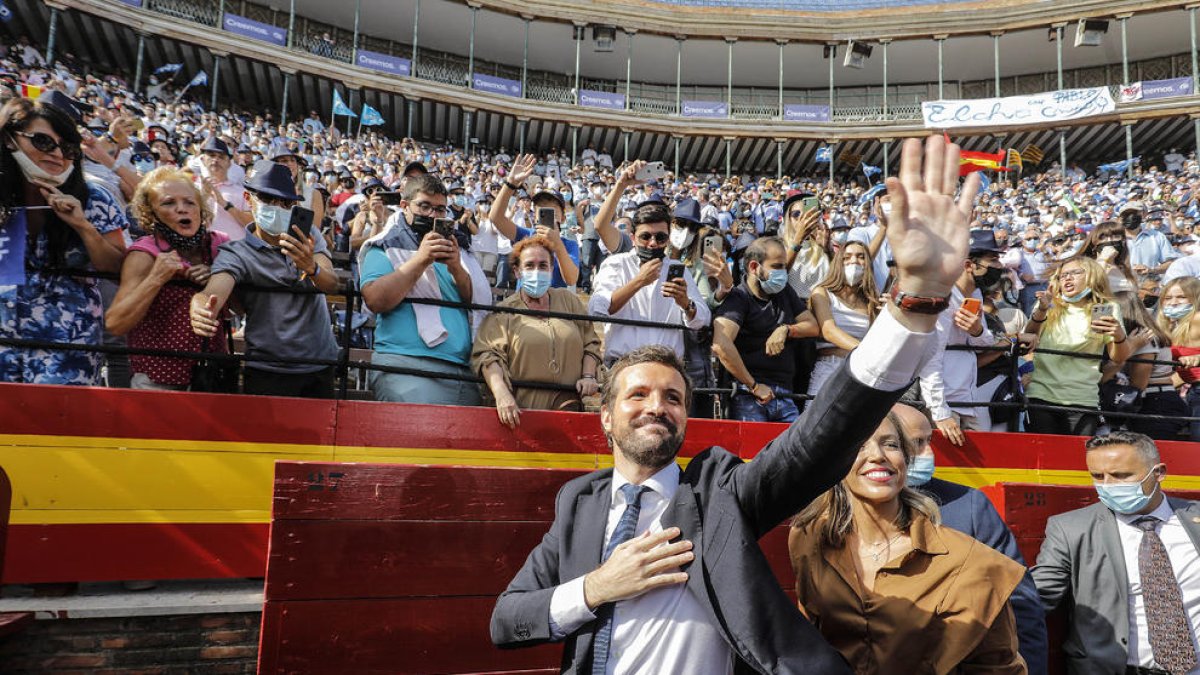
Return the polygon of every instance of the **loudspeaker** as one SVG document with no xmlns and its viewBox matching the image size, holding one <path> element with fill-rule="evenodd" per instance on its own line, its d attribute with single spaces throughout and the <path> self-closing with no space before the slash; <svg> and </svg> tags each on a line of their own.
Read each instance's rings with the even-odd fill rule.
<svg viewBox="0 0 1200 675">
<path fill-rule="evenodd" d="M 616 28 L 613 26 L 607 26 L 597 25 L 592 27 L 592 34 L 594 42 L 594 51 L 599 52 L 612 52 L 614 42 L 616 38 Z"/>
<path fill-rule="evenodd" d="M 871 46 L 865 43 L 850 41 L 848 43 L 848 49 L 843 62 L 844 67 L 860 69 L 864 66 L 866 59 L 870 57 L 873 50 Z"/>
<path fill-rule="evenodd" d="M 1075 47 L 1086 46 L 1098 46 L 1102 43 L 1103 36 L 1108 30 L 1109 21 L 1092 19 L 1081 19 L 1078 23 L 1074 45 Z"/>
</svg>

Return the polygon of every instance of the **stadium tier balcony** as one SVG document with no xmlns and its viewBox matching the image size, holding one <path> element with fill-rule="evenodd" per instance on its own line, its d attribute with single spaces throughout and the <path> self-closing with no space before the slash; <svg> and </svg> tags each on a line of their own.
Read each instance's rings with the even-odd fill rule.
<svg viewBox="0 0 1200 675">
<path fill-rule="evenodd" d="M 616 0 L 581 7 L 569 2 L 423 0 L 281 1 L 272 6 L 241 0 L 11 0 L 16 18 L 2 27 L 10 33 L 48 36 L 56 51 L 123 72 L 144 86 L 149 72 L 162 63 L 183 62 L 187 73 L 208 72 L 211 83 L 192 95 L 243 107 L 277 110 L 279 117 L 297 119 L 314 110 L 329 121 L 335 89 L 357 111 L 365 103 L 382 112 L 389 135 L 516 149 L 564 148 L 576 157 L 586 146 L 607 147 L 618 161 L 632 155 L 663 160 L 680 168 L 792 172 L 811 168 L 817 149 L 834 142 L 836 153 L 886 167 L 896 159 L 895 140 L 930 132 L 921 103 L 942 99 L 977 99 L 1101 87 L 1116 104 L 1098 115 L 1064 122 L 1044 120 L 1012 126 L 999 124 L 952 130 L 967 149 L 1040 148 L 1051 160 L 1067 149 L 1070 161 L 1122 159 L 1131 140 L 1136 154 L 1198 143 L 1200 102 L 1194 95 L 1194 8 L 1170 2 L 1011 2 L 982 8 L 975 2 L 909 0 L 665 0 L 659 3 Z M 1122 101 L 1122 88 L 1138 82 L 1188 80 L 1182 96 Z M 1095 46 L 1074 46 L 1081 19 L 1101 21 L 1106 32 L 1089 35 Z"/>
</svg>

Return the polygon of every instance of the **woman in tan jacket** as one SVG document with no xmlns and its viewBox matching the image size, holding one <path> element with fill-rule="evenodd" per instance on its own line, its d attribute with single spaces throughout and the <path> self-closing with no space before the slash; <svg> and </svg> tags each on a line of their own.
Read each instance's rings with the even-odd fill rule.
<svg viewBox="0 0 1200 675">
<path fill-rule="evenodd" d="M 847 478 L 816 500 L 795 519 L 789 538 L 789 550 L 796 577 L 796 591 L 800 608 L 858 673 L 948 674 L 953 673 L 1026 674 L 1026 666 L 1018 651 L 1014 617 L 1007 601 L 1026 571 L 1021 565 L 968 536 L 940 525 L 940 514 L 933 500 L 906 486 L 907 465 L 914 453 L 914 445 L 903 436 L 898 420 L 891 413 L 861 449 Z"/>
</svg>

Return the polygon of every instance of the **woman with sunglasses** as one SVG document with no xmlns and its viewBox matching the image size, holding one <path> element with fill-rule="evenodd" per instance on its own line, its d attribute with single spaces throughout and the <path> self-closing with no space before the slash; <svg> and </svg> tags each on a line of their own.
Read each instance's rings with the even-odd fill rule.
<svg viewBox="0 0 1200 675">
<path fill-rule="evenodd" d="M 1037 303 L 1023 332 L 1039 334 L 1039 350 L 1034 352 L 1034 370 L 1027 392 L 1032 404 L 1067 406 L 1097 410 L 1099 403 L 1100 361 L 1094 358 L 1105 352 L 1114 364 L 1123 364 L 1132 352 L 1122 320 L 1122 313 L 1110 290 L 1105 271 L 1099 263 L 1087 257 L 1076 257 L 1065 262 L 1051 278 L 1048 291 L 1037 293 Z M 1080 411 L 1066 412 L 1033 409 L 1029 413 L 1029 432 L 1069 435 L 1093 435 L 1099 422 L 1097 413 Z M 1052 354 L 1044 350 L 1075 352 L 1080 356 Z"/>
<path fill-rule="evenodd" d="M 214 340 L 196 336 L 191 327 L 189 309 L 192 296 L 207 283 L 219 245 L 230 239 L 219 231 L 210 231 L 213 215 L 199 189 L 188 174 L 168 167 L 153 170 L 143 179 L 133 197 L 131 209 L 142 230 L 150 233 L 133 243 L 122 267 L 120 286 L 106 316 L 107 329 L 115 335 L 129 334 L 130 347 L 225 353 L 228 348 L 223 329 Z M 148 356 L 130 356 L 134 389 L 187 390 L 192 380 L 194 363 L 191 359 Z"/>
<path fill-rule="evenodd" d="M 89 272 L 118 272 L 124 252 L 123 230 L 127 227 L 126 217 L 111 194 L 85 182 L 81 167 L 81 138 L 72 119 L 60 109 L 45 102 L 19 98 L 8 101 L 0 111 L 0 211 L 6 222 L 1 231 L 11 237 L 25 231 L 25 257 L 16 286 L 0 286 L 0 338 L 98 345 L 101 338 L 102 300 L 96 280 Z M 48 384 L 100 385 L 101 354 L 89 352 L 0 347 L 0 381 Z M 13 250 L 12 241 L 4 247 Z"/>
<path fill-rule="evenodd" d="M 857 673 L 898 673 L 1022 675 L 1028 670 L 1019 652 L 1016 625 L 1009 598 L 1026 573 L 1023 566 L 973 538 L 942 525 L 939 510 L 932 498 L 906 484 L 909 467 L 916 453 L 915 441 L 905 435 L 899 417 L 892 411 L 858 451 L 854 464 L 844 479 L 805 508 L 793 522 L 789 538 L 789 552 L 796 579 L 795 590 L 800 609 Z"/>
<path fill-rule="evenodd" d="M 1094 259 L 1104 267 L 1110 288 L 1114 294 L 1135 293 L 1137 289 L 1137 278 L 1131 269 L 1124 227 L 1119 222 L 1107 221 L 1097 225 L 1089 234 L 1078 254 Z"/>
</svg>

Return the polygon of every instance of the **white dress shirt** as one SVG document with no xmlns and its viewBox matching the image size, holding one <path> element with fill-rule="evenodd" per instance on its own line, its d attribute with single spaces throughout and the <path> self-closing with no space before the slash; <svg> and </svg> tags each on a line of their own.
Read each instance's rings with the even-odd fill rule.
<svg viewBox="0 0 1200 675">
<path fill-rule="evenodd" d="M 1200 626 L 1200 555 L 1176 513 L 1172 510 L 1167 500 L 1163 499 L 1161 503 L 1150 515 L 1162 521 L 1157 530 L 1166 549 L 1175 576 L 1180 586 L 1185 609 L 1191 628 L 1193 644 L 1200 655 L 1200 646 L 1197 637 Z M 1150 644 L 1140 577 L 1139 550 L 1144 532 L 1133 523 L 1143 515 L 1115 514 L 1125 561 L 1128 587 L 1128 607 L 1130 634 L 1128 638 L 1129 651 L 1127 664 L 1157 669 Z M 1200 666 L 1189 671 L 1188 675 L 1200 675 Z"/>
<path fill-rule="evenodd" d="M 688 296 L 695 305 L 695 315 L 688 321 L 683 310 L 674 299 L 663 296 L 662 290 L 670 265 L 680 261 L 663 259 L 658 282 L 638 290 L 616 314 L 609 312 L 613 293 L 631 281 L 639 272 L 641 263 L 635 250 L 626 253 L 611 255 L 604 260 L 593 281 L 593 293 L 588 304 L 588 312 L 598 316 L 642 320 L 674 324 L 684 324 L 695 331 L 711 323 L 711 311 L 695 284 L 691 274 L 686 272 L 682 277 L 687 284 Z M 680 358 L 684 357 L 683 331 L 678 329 L 607 324 L 604 359 L 615 359 L 642 345 L 657 344 L 672 348 Z"/>
<path fill-rule="evenodd" d="M 995 338 L 984 323 L 983 332 L 976 338 L 956 326 L 953 317 L 966 298 L 956 285 L 952 291 L 947 309 L 939 315 L 937 325 L 937 342 L 934 354 L 921 374 L 920 386 L 923 398 L 929 408 L 932 417 L 936 422 L 951 417 L 949 402 L 970 402 L 975 400 L 977 369 L 977 358 L 974 352 L 962 350 L 946 350 L 947 345 L 991 346 L 995 344 Z M 970 408 L 958 408 L 960 415 L 979 416 L 979 410 Z M 982 300 L 981 292 L 977 288 L 971 297 Z"/>
<path fill-rule="evenodd" d="M 733 672 L 733 652 L 698 600 L 688 593 L 686 583 L 662 588 L 616 603 L 607 673 L 614 675 L 641 673 L 686 673 L 690 675 L 728 675 Z M 848 357 L 850 373 L 859 382 L 881 390 L 896 391 L 908 387 L 923 364 L 936 333 L 914 333 L 903 327 L 886 308 L 880 314 L 858 348 Z M 550 602 L 550 630 L 555 639 L 562 639 L 596 617 L 584 600 L 584 580 L 583 575 L 556 587 Z M 642 484 L 651 488 L 642 498 L 636 536 L 662 530 L 661 517 L 678 488 L 681 469 L 672 462 Z M 612 499 L 605 530 L 605 543 L 609 541 L 625 509 L 624 497 L 619 490 L 628 480 L 614 469 L 611 491 Z"/>
</svg>

